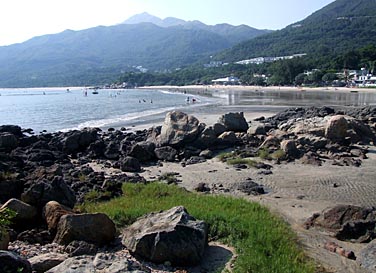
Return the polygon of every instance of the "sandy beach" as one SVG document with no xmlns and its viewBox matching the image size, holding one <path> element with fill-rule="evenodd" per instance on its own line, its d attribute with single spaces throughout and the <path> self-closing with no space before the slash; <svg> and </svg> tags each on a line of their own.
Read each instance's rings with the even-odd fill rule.
<svg viewBox="0 0 376 273">
<path fill-rule="evenodd" d="M 360 267 L 357 261 L 350 260 L 335 253 L 330 252 L 323 247 L 326 242 L 335 242 L 342 247 L 354 251 L 355 255 L 366 245 L 339 241 L 324 232 L 313 229 L 307 230 L 303 228 L 303 224 L 306 219 L 316 213 L 339 204 L 344 204 L 364 206 L 376 206 L 376 185 L 375 181 L 376 173 L 376 146 L 370 146 L 368 156 L 360 167 L 350 166 L 335 166 L 326 161 L 322 166 L 305 165 L 297 162 L 274 164 L 271 175 L 260 174 L 257 169 L 250 168 L 243 170 L 236 169 L 215 159 L 202 163 L 184 167 L 177 163 L 165 163 L 161 166 L 146 167 L 143 175 L 148 180 L 153 179 L 166 172 L 176 172 L 181 182 L 178 184 L 192 191 L 200 183 L 205 183 L 211 187 L 215 187 L 221 184 L 229 188 L 233 185 L 249 178 L 258 183 L 263 185 L 270 191 L 266 194 L 259 196 L 247 196 L 243 194 L 231 191 L 231 194 L 261 203 L 286 220 L 298 235 L 299 241 L 308 254 L 326 269 L 321 272 L 369 272 Z M 210 125 L 215 123 L 222 114 L 233 111 L 242 111 L 251 126 L 255 124 L 254 119 L 261 116 L 269 117 L 286 107 L 260 106 L 244 107 L 236 105 L 229 106 L 223 105 L 211 108 L 196 108 L 194 114 L 200 121 Z M 160 87 L 156 89 L 171 90 L 184 90 L 190 94 L 202 94 L 202 92 L 212 92 L 216 87 L 190 86 L 192 87 Z M 350 91 L 376 93 L 376 89 L 368 89 L 328 88 L 330 89 L 318 89 L 330 92 L 352 92 Z M 260 90 L 256 87 L 230 86 L 232 87 L 220 87 L 221 90 L 242 91 L 249 91 Z M 287 92 L 296 90 L 296 88 L 283 87 L 279 89 Z M 267 91 L 271 88 L 266 86 L 263 90 Z M 311 87 L 310 91 L 318 90 Z"/>
</svg>

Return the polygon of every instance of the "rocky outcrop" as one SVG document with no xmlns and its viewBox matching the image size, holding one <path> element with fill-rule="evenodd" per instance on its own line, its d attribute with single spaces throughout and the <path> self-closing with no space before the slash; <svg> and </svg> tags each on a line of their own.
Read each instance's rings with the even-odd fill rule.
<svg viewBox="0 0 376 273">
<path fill-rule="evenodd" d="M 177 150 L 169 146 L 163 146 L 165 147 L 156 148 L 154 152 L 157 159 L 165 161 L 169 161 L 171 162 L 175 161 L 177 153 Z"/>
<path fill-rule="evenodd" d="M 141 167 L 140 163 L 136 158 L 129 156 L 127 156 L 119 161 L 120 163 L 120 169 L 125 172 L 137 172 L 141 171 Z"/>
<path fill-rule="evenodd" d="M 31 273 L 32 271 L 30 263 L 25 259 L 11 252 L 7 251 L 0 251 L 0 272 L 4 272 L 4 273 L 8 272 Z"/>
<path fill-rule="evenodd" d="M 116 232 L 115 224 L 112 221 L 107 215 L 100 213 L 96 213 L 94 214 L 71 214 L 63 215 L 60 219 L 58 225 L 57 232 L 54 241 L 59 244 L 67 245 L 71 242 L 75 240 L 80 240 L 95 244 L 101 246 L 109 243 L 114 240 Z"/>
<path fill-rule="evenodd" d="M 364 242 L 368 242 L 376 238 L 376 234 L 375 230 L 376 226 L 376 210 L 372 208 L 361 207 L 349 205 L 339 205 L 324 211 L 320 214 L 315 214 L 307 220 L 305 224 L 307 228 L 314 226 L 323 228 L 333 234 L 333 236 L 340 240 L 363 243 Z"/>
<path fill-rule="evenodd" d="M 56 234 L 56 232 L 60 218 L 64 215 L 70 214 L 74 214 L 73 210 L 72 209 L 58 203 L 59 202 L 53 201 L 49 201 L 45 206 L 43 210 L 44 212 L 44 217 L 46 221 L 49 232 L 53 234 Z"/>
<path fill-rule="evenodd" d="M 198 120 L 198 119 L 193 116 L 188 115 L 182 112 L 176 111 L 172 111 L 167 114 L 163 123 L 159 137 L 159 141 L 162 146 L 171 145 L 169 146 L 180 147 L 186 144 L 194 141 L 198 135 L 203 129 Z"/>
<path fill-rule="evenodd" d="M 217 122 L 223 124 L 226 130 L 226 131 L 243 132 L 247 132 L 248 128 L 249 127 L 247 122 L 244 117 L 244 113 L 243 112 L 240 112 L 236 113 L 229 113 L 222 115 Z"/>
<path fill-rule="evenodd" d="M 198 221 L 187 213 L 184 207 L 179 206 L 159 213 L 152 213 L 140 218 L 133 224 L 124 230 L 122 242 L 131 252 L 138 256 L 156 263 L 163 263 L 168 261 L 175 265 L 189 266 L 199 263 L 203 256 L 205 248 L 207 244 L 207 225 L 202 221 Z"/>
<path fill-rule="evenodd" d="M 36 183 L 32 185 L 23 193 L 21 197 L 22 201 L 35 206 L 38 208 L 43 208 L 47 202 L 52 201 L 56 201 L 68 207 L 73 208 L 76 202 L 76 197 L 74 193 L 70 187 L 66 183 L 62 177 L 55 176 L 52 181 L 43 180 Z"/>
<path fill-rule="evenodd" d="M 37 215 L 37 209 L 34 207 L 17 199 L 13 198 L 9 200 L 0 208 L 0 212 L 1 211 L 7 208 L 15 212 L 16 212 L 16 216 L 12 219 L 12 222 L 14 222 L 17 224 L 22 224 L 24 225 L 30 221 L 32 221 Z"/>
<path fill-rule="evenodd" d="M 365 268 L 370 270 L 373 272 L 375 271 L 376 267 L 376 240 L 371 241 L 366 247 L 361 250 L 357 258 L 357 260 L 363 268 Z"/>
</svg>

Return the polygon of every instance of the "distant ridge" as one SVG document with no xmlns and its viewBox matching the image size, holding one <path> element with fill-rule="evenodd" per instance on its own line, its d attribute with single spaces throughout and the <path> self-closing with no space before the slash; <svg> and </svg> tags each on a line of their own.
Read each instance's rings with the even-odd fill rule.
<svg viewBox="0 0 376 273">
<path fill-rule="evenodd" d="M 317 11 L 302 21 L 292 24 L 281 30 L 273 32 L 239 44 L 230 49 L 218 54 L 215 58 L 228 61 L 236 61 L 261 56 L 280 56 L 289 55 L 297 53 L 306 53 L 312 56 L 323 56 L 327 58 L 371 44 L 376 44 L 376 0 L 337 0 Z"/>
<path fill-rule="evenodd" d="M 186 22 L 182 20 L 170 17 L 163 20 L 149 14 L 145 13 L 130 18 L 122 24 L 107 27 L 101 26 L 79 31 L 67 30 L 57 34 L 35 37 L 23 43 L 0 47 L 0 87 L 68 86 L 77 86 L 103 84 L 111 82 L 118 78 L 120 74 L 126 71 L 138 71 L 138 69 L 156 71 L 174 70 L 201 61 L 208 61 L 212 55 L 238 43 L 266 33 L 267 31 L 254 29 L 247 26 L 233 26 L 226 24 L 208 26 L 198 21 Z"/>
</svg>

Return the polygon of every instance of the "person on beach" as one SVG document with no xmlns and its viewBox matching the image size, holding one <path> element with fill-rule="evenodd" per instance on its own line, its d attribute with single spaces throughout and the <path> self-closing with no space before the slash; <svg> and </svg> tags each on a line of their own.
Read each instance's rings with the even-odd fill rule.
<svg viewBox="0 0 376 273">
<path fill-rule="evenodd" d="M 190 102 L 190 98 L 189 95 L 186 99 L 186 102 L 189 103 Z"/>
</svg>

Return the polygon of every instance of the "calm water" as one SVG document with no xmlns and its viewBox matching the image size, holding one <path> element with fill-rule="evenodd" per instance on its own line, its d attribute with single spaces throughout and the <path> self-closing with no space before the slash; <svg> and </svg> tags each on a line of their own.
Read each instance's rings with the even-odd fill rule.
<svg viewBox="0 0 376 273">
<path fill-rule="evenodd" d="M 186 103 L 187 96 L 194 97 L 188 94 L 163 92 L 155 90 L 98 90 L 98 94 L 92 94 L 92 90 L 87 90 L 87 97 L 83 88 L 70 88 L 68 92 L 66 88 L 36 88 L 34 89 L 0 89 L 0 124 L 14 124 L 26 128 L 32 128 L 37 133 L 46 130 L 50 132 L 73 129 L 81 129 L 85 127 L 118 128 L 122 126 L 127 127 L 137 125 L 162 121 L 165 112 L 178 109 L 194 114 L 198 107 L 205 107 L 211 105 L 217 109 L 221 105 L 226 105 L 251 108 L 255 106 L 271 107 L 280 106 L 353 106 L 376 105 L 376 94 L 365 91 L 357 93 L 348 92 L 306 91 L 244 91 L 238 90 L 214 91 L 211 97 L 193 96 L 197 99 L 197 103 Z"/>
<path fill-rule="evenodd" d="M 70 88 L 69 91 L 65 88 L 44 88 L 42 89 L 0 89 L 0 124 L 13 124 L 21 126 L 23 128 L 32 128 L 37 133 L 46 130 L 50 132 L 62 130 L 79 129 L 86 127 L 99 127 L 103 128 L 124 126 L 128 126 L 152 120 L 155 117 L 173 109 L 198 106 L 212 103 L 213 99 L 196 96 L 197 102 L 188 104 L 186 101 L 187 95 L 180 93 L 172 93 L 149 90 L 98 90 L 98 94 L 92 94 L 92 90 L 86 90 L 87 97 L 83 88 Z"/>
<path fill-rule="evenodd" d="M 214 92 L 214 96 L 224 99 L 227 105 L 253 105 L 296 106 L 355 106 L 376 105 L 376 93 L 365 90 L 360 92 L 350 92 L 351 88 L 347 91 L 331 91 L 333 92 L 325 91 L 281 91 L 277 90 L 271 91 L 272 90 L 262 91 L 252 91 L 232 90 L 224 92 L 220 91 Z"/>
</svg>

